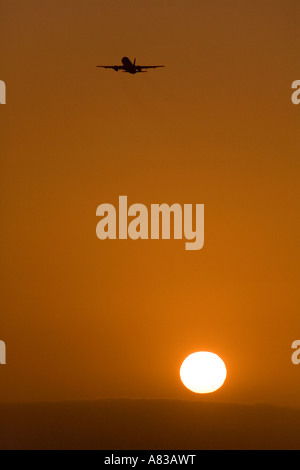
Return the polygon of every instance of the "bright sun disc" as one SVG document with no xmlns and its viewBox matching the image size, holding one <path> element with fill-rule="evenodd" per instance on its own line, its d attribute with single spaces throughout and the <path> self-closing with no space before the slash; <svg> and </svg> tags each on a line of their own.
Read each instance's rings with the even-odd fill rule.
<svg viewBox="0 0 300 470">
<path fill-rule="evenodd" d="M 223 360 L 217 355 L 210 352 L 202 351 L 200 352 L 196 352 L 188 356 L 183 362 L 180 369 L 180 376 L 183 383 L 188 389 L 196 393 L 210 393 L 215 391 L 221 387 L 226 379 L 227 371 Z"/>
</svg>

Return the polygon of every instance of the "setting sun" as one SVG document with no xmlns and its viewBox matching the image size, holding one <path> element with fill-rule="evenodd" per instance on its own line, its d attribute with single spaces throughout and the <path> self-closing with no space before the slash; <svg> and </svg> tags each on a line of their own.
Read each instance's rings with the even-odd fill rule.
<svg viewBox="0 0 300 470">
<path fill-rule="evenodd" d="M 201 351 L 189 355 L 183 362 L 180 369 L 180 376 L 183 383 L 188 389 L 196 393 L 210 393 L 215 391 L 221 387 L 225 380 L 227 373 L 225 365 L 222 359 L 217 355 L 211 352 Z"/>
</svg>

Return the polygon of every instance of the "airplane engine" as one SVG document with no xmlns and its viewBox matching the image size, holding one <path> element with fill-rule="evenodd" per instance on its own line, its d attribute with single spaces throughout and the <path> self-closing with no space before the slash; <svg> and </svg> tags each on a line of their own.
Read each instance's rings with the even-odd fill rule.
<svg viewBox="0 0 300 470">
<path fill-rule="evenodd" d="M 118 71 L 119 70 L 117 66 L 113 67 L 113 68 L 117 73 Z"/>
<path fill-rule="evenodd" d="M 142 68 L 141 70 L 141 67 L 137 66 L 136 68 L 138 72 L 141 72 Z"/>
</svg>

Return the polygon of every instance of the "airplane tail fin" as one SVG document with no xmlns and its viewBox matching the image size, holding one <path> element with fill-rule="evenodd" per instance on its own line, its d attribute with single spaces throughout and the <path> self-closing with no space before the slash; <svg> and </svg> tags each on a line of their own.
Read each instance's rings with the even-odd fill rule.
<svg viewBox="0 0 300 470">
<path fill-rule="evenodd" d="M 136 58 L 134 58 L 133 66 L 134 65 L 135 67 L 136 63 Z"/>
</svg>

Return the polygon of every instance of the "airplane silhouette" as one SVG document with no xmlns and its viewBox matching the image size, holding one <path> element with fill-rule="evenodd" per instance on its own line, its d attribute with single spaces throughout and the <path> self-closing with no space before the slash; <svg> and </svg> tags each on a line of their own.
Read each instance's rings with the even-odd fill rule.
<svg viewBox="0 0 300 470">
<path fill-rule="evenodd" d="M 164 65 L 146 66 L 144 66 L 136 65 L 136 58 L 132 63 L 131 60 L 127 57 L 123 57 L 121 63 L 122 61 L 122 65 L 107 66 L 105 65 L 97 65 L 97 67 L 99 67 L 107 69 L 112 69 L 116 71 L 122 70 L 124 72 L 131 73 L 129 74 L 134 74 L 138 73 L 145 72 L 149 69 L 159 68 L 160 67 L 164 67 Z M 145 69 L 147 70 L 142 70 Z"/>
</svg>

